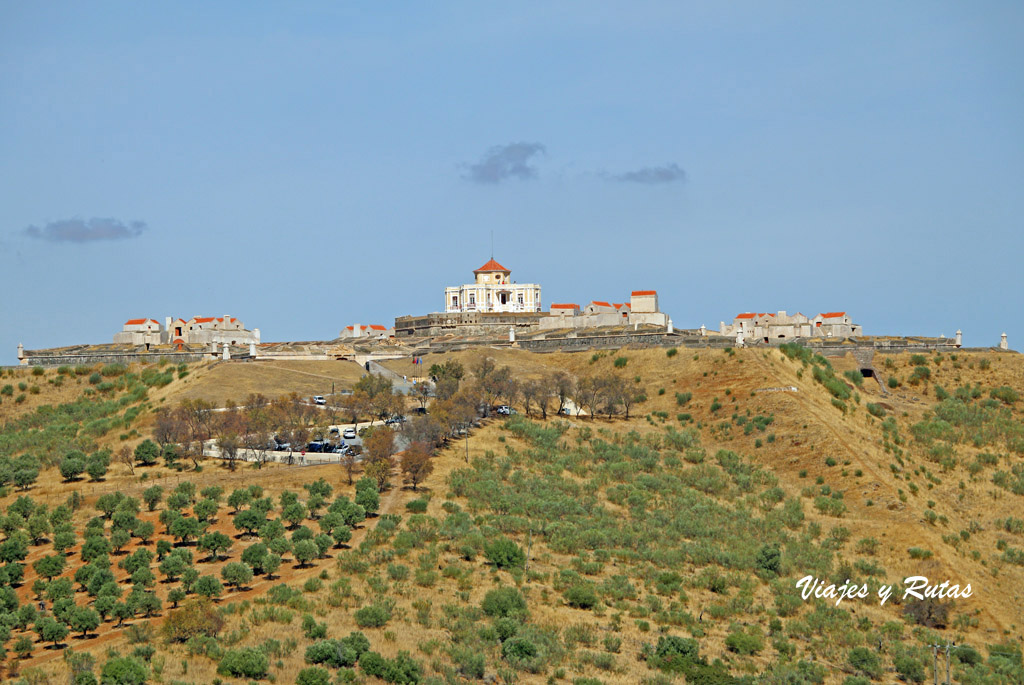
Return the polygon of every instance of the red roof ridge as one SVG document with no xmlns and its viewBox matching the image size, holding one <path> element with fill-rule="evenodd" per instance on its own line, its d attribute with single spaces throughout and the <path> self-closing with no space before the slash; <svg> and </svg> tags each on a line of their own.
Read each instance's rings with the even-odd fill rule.
<svg viewBox="0 0 1024 685">
<path fill-rule="evenodd" d="M 654 290 L 641 290 L 639 291 L 632 291 L 630 296 L 639 296 L 656 295 L 658 291 Z"/>
<path fill-rule="evenodd" d="M 572 303 L 559 303 L 557 304 L 551 304 L 550 307 L 552 309 L 580 309 L 579 305 Z"/>
<path fill-rule="evenodd" d="M 751 313 L 747 312 L 749 313 L 743 313 L 739 314 L 734 318 L 739 319 L 749 319 L 754 318 L 757 316 L 755 313 Z"/>
<path fill-rule="evenodd" d="M 819 314 L 824 318 L 833 318 L 844 317 L 846 314 L 845 310 L 841 312 L 830 312 Z"/>
<path fill-rule="evenodd" d="M 609 307 L 613 306 L 611 304 L 605 301 L 592 301 L 591 304 L 599 306 Z"/>
<path fill-rule="evenodd" d="M 386 326 L 380 325 L 370 325 L 370 328 L 374 330 L 387 330 Z"/>
<path fill-rule="evenodd" d="M 149 318 L 150 319 L 144 318 L 140 318 L 138 319 L 132 319 L 127 321 L 124 325 L 139 325 L 150 322 L 159 323 L 153 319 Z"/>
<path fill-rule="evenodd" d="M 491 272 L 510 272 L 510 270 L 506 268 L 491 258 L 489 261 L 479 268 L 472 273 Z"/>
</svg>

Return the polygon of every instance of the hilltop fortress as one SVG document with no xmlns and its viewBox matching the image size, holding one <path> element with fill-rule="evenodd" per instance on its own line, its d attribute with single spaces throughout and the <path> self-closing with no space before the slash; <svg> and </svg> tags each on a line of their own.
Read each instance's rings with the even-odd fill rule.
<svg viewBox="0 0 1024 685">
<path fill-rule="evenodd" d="M 536 352 L 618 348 L 628 346 L 724 347 L 770 345 L 796 340 L 820 350 L 874 350 L 892 352 L 907 350 L 956 349 L 962 346 L 961 330 L 952 338 L 864 337 L 863 330 L 845 311 L 824 312 L 812 317 L 783 311 L 738 313 L 729 324 L 722 320 L 716 332 L 704 327 L 677 330 L 668 314 L 660 310 L 657 290 L 633 290 L 625 301 L 593 300 L 586 304 L 554 303 L 544 311 L 541 284 L 512 281 L 512 271 L 492 258 L 473 272 L 473 282 L 444 288 L 442 311 L 396 317 L 394 326 L 353 324 L 342 329 L 338 337 L 329 341 L 264 343 L 258 328 L 246 329 L 240 320 L 232 316 L 179 318 L 166 317 L 163 323 L 151 318 L 129 319 L 113 337 L 113 344 L 84 344 L 44 350 L 27 350 L 18 345 L 18 360 L 21 365 L 49 365 L 145 361 L 163 357 L 169 361 L 289 359 L 355 359 L 361 361 L 384 357 L 415 356 L 476 345 L 513 346 Z M 997 348 L 1009 350 L 1005 333 Z"/>
</svg>

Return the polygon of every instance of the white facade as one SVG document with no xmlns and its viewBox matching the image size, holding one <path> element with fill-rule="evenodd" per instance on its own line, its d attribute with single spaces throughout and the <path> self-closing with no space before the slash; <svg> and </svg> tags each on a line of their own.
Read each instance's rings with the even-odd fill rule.
<svg viewBox="0 0 1024 685">
<path fill-rule="evenodd" d="M 445 288 L 445 312 L 479 312 L 512 313 L 541 312 L 541 286 L 537 284 L 518 284 L 510 280 L 510 271 L 492 259 L 474 272 L 475 276 L 475 283 Z"/>
</svg>

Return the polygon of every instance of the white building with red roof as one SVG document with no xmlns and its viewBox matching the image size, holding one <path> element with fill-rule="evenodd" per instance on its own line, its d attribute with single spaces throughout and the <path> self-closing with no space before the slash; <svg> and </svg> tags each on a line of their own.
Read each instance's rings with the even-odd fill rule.
<svg viewBox="0 0 1024 685">
<path fill-rule="evenodd" d="M 473 283 L 445 288 L 445 312 L 516 313 L 541 312 L 541 286 L 537 284 L 518 284 L 510 278 L 510 270 L 492 259 L 474 271 L 475 278 Z"/>
<path fill-rule="evenodd" d="M 588 328 L 612 326 L 626 326 L 653 325 L 667 327 L 669 322 L 668 316 L 659 310 L 657 292 L 653 290 L 631 291 L 630 302 L 618 303 L 606 301 L 592 301 L 581 308 L 574 304 L 551 304 L 549 316 L 540 320 L 539 325 L 542 329 L 575 328 Z"/>
<path fill-rule="evenodd" d="M 114 343 L 141 345 L 170 344 L 175 345 L 208 345 L 213 344 L 246 345 L 260 343 L 260 329 L 247 330 L 239 319 L 226 315 L 220 317 L 203 317 L 195 316 L 187 321 L 181 318 L 166 317 L 163 325 L 151 318 L 131 319 L 124 324 L 122 331 L 114 335 Z"/>
<path fill-rule="evenodd" d="M 757 341 L 766 342 L 815 337 L 830 337 L 843 338 L 863 335 L 861 326 L 853 323 L 846 312 L 831 312 L 818 315 L 811 320 L 800 312 L 790 315 L 785 310 L 774 313 L 766 312 L 746 312 L 737 315 L 731 324 L 720 322 L 719 334 L 731 337 L 741 334 L 744 340 L 750 342 Z"/>
<path fill-rule="evenodd" d="M 370 339 L 381 339 L 390 338 L 395 336 L 395 328 L 377 324 L 373 325 L 354 324 L 348 326 L 341 330 L 338 338 L 347 339 L 365 338 Z"/>
</svg>

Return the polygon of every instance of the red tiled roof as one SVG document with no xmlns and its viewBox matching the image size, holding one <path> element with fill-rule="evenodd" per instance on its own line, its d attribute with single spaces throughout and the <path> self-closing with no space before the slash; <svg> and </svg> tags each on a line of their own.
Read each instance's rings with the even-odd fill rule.
<svg viewBox="0 0 1024 685">
<path fill-rule="evenodd" d="M 238 320 L 234 317 L 229 317 L 228 322 L 234 322 Z M 220 317 L 216 319 L 216 320 L 220 322 L 224 322 L 225 321 L 224 317 Z"/>
<path fill-rule="evenodd" d="M 489 272 L 507 272 L 511 271 L 501 265 L 492 258 L 484 265 L 474 271 L 474 273 Z"/>
<path fill-rule="evenodd" d="M 370 325 L 370 329 L 375 330 L 382 330 L 380 331 L 387 330 L 386 326 L 380 325 Z"/>
<path fill-rule="evenodd" d="M 194 317 L 193 319 L 195 323 L 206 323 L 214 321 L 214 317 Z"/>
<path fill-rule="evenodd" d="M 821 314 L 822 318 L 841 318 L 846 316 L 846 312 L 829 312 Z"/>
<path fill-rule="evenodd" d="M 606 307 L 610 307 L 612 306 L 610 303 L 602 301 L 592 301 L 591 304 L 593 305 Z"/>
<path fill-rule="evenodd" d="M 346 330 L 354 330 L 354 326 L 350 325 L 346 327 Z"/>
<path fill-rule="evenodd" d="M 633 296 L 643 296 L 656 295 L 656 290 L 643 290 L 641 291 L 632 291 L 631 294 Z"/>
<path fill-rule="evenodd" d="M 159 323 L 152 319 L 141 318 L 137 319 L 128 320 L 124 325 L 138 325 L 150 322 Z"/>
<path fill-rule="evenodd" d="M 754 313 L 742 313 L 737 315 L 735 318 L 738 319 L 752 319 L 758 316 Z"/>
<path fill-rule="evenodd" d="M 178 344 L 180 345 L 184 343 L 184 341 L 180 338 L 178 338 L 174 340 L 173 341 L 174 344 Z"/>
<path fill-rule="evenodd" d="M 580 309 L 579 305 L 575 304 L 567 303 L 569 304 L 551 304 L 549 309 Z"/>
</svg>

